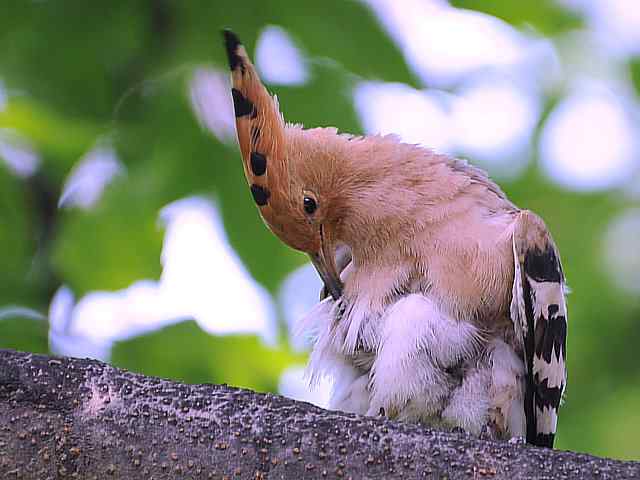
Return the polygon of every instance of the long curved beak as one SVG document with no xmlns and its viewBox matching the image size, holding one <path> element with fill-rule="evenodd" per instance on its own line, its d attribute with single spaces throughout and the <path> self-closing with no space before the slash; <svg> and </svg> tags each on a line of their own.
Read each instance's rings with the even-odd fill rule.
<svg viewBox="0 0 640 480">
<path fill-rule="evenodd" d="M 320 232 L 321 246 L 320 251 L 309 255 L 313 264 L 324 283 L 327 290 L 336 302 L 341 297 L 343 292 L 343 285 L 338 272 L 335 259 L 335 249 L 330 239 L 325 237 L 323 227 L 320 225 Z"/>
</svg>

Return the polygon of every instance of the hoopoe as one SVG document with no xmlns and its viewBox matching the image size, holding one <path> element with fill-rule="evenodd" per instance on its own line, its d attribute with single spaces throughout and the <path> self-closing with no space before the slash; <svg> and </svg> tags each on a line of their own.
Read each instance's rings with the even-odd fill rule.
<svg viewBox="0 0 640 480">
<path fill-rule="evenodd" d="M 333 380 L 331 408 L 365 415 L 379 415 L 446 428 L 461 428 L 471 433 L 501 439 L 524 437 L 529 444 L 553 447 L 558 411 L 566 384 L 565 364 L 567 321 L 564 278 L 559 253 L 543 221 L 534 212 L 518 209 L 483 171 L 460 160 L 400 141 L 393 135 L 360 136 L 340 133 L 334 128 L 306 128 L 284 122 L 276 99 L 267 92 L 238 37 L 229 31 L 223 31 L 232 79 L 232 96 L 244 171 L 254 200 L 266 225 L 288 246 L 308 254 L 326 287 L 319 303 L 302 322 L 303 328 L 315 335 L 309 366 L 312 379 L 328 374 Z"/>
</svg>

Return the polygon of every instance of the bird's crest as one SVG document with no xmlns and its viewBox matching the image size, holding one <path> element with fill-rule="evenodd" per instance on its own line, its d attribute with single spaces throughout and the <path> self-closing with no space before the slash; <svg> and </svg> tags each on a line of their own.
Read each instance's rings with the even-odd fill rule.
<svg viewBox="0 0 640 480">
<path fill-rule="evenodd" d="M 344 177 L 337 167 L 344 156 L 341 151 L 349 140 L 342 138 L 333 128 L 305 130 L 299 125 L 286 125 L 280 112 L 276 98 L 270 96 L 260 79 L 244 48 L 235 34 L 225 29 L 223 33 L 232 77 L 232 94 L 236 120 L 236 125 L 245 174 L 253 197 L 266 224 L 281 240 L 293 248 L 308 253 L 334 299 L 341 295 L 342 286 L 335 262 L 336 239 L 334 226 L 337 220 L 328 217 L 331 211 L 340 212 L 339 204 L 335 203 L 330 208 L 332 198 L 343 192 L 339 185 L 344 182 Z"/>
<path fill-rule="evenodd" d="M 272 222 L 277 220 L 277 213 L 273 203 L 284 200 L 278 197 L 278 189 L 286 188 L 288 181 L 284 147 L 285 123 L 278 106 L 277 98 L 271 96 L 262 83 L 254 66 L 250 60 L 244 47 L 234 33 L 225 29 L 223 33 L 232 79 L 232 93 L 238 139 L 242 156 L 245 175 L 250 187 L 251 193 L 263 216 L 271 226 Z"/>
</svg>

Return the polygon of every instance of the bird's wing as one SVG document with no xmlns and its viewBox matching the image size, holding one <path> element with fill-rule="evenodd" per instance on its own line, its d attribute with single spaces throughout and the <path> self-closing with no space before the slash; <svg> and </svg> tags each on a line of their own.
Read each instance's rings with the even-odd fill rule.
<svg viewBox="0 0 640 480">
<path fill-rule="evenodd" d="M 565 301 L 565 281 L 558 251 L 543 221 L 531 211 L 521 211 L 516 222 L 513 237 L 513 249 L 515 268 L 511 314 L 517 338 L 521 343 L 526 371 L 526 383 L 524 407 L 527 427 L 526 439 L 529 444 L 552 448 L 555 436 L 558 411 L 566 384 L 566 350 L 567 316 Z"/>
</svg>

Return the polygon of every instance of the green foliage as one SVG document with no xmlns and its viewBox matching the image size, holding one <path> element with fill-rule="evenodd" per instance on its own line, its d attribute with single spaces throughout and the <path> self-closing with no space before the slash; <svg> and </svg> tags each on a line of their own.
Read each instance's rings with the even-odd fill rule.
<svg viewBox="0 0 640 480">
<path fill-rule="evenodd" d="M 204 332 L 192 321 L 186 321 L 152 333 L 121 342 L 114 347 L 112 359 L 114 365 L 133 370 L 149 375 L 180 380 L 192 383 L 224 383 L 236 386 L 249 388 L 260 391 L 277 391 L 278 379 L 285 368 L 295 364 L 304 365 L 304 356 L 292 354 L 285 346 L 277 349 L 265 346 L 260 339 L 254 336 L 233 335 L 227 336 L 211 336 Z"/>
<path fill-rule="evenodd" d="M 355 79 L 403 82 L 420 88 L 398 49 L 363 2 L 347 0 L 304 1 L 274 0 L 155 1 L 113 0 L 109 2 L 8 0 L 3 3 L 0 18 L 0 79 L 8 91 L 7 104 L 0 108 L 0 134 L 9 129 L 33 147 L 43 162 L 37 177 L 26 180 L 16 178 L 0 163 L 0 307 L 19 303 L 45 312 L 54 291 L 64 282 L 79 296 L 91 291 L 121 289 L 142 278 L 158 279 L 163 233 L 157 214 L 167 204 L 188 195 L 204 195 L 218 202 L 230 243 L 256 280 L 274 294 L 287 273 L 307 259 L 284 246 L 261 222 L 244 180 L 237 146 L 222 143 L 202 127 L 192 111 L 188 88 L 197 67 L 227 68 L 219 32 L 222 27 L 233 27 L 253 55 L 258 34 L 267 25 L 283 25 L 309 59 L 310 81 L 302 86 L 274 87 L 287 120 L 311 126 L 335 126 L 346 132 L 362 132 L 350 97 Z M 628 206 L 628 201 L 613 193 L 579 194 L 560 189 L 541 176 L 534 157 L 530 169 L 503 187 L 518 205 L 539 212 L 554 234 L 573 293 L 569 296 L 569 383 L 566 403 L 560 418 L 559 447 L 616 457 L 640 457 L 637 435 L 640 372 L 634 348 L 640 341 L 640 301 L 621 294 L 610 282 L 602 262 L 603 234 L 612 218 Z M 304 362 L 282 345 L 270 349 L 254 336 L 212 336 L 200 330 L 194 322 L 184 322 L 115 345 L 113 363 L 140 372 L 192 382 L 221 382 L 274 392 L 283 368 Z M 100 141 L 112 143 L 127 170 L 109 185 L 94 209 L 56 209 L 57 195 L 76 162 Z M 580 26 L 583 21 L 554 1 L 452 0 L 453 5 L 486 12 L 519 27 L 554 36 Z M 0 320 L 0 347 L 47 352 L 46 322 L 14 317 Z M 629 73 L 640 93 L 640 60 L 629 61 Z M 542 122 L 559 98 L 549 97 Z"/>
<path fill-rule="evenodd" d="M 37 101 L 31 98 L 12 97 L 4 110 L 0 110 L 0 126 L 18 132 L 31 143 L 44 158 L 44 167 L 53 181 L 60 183 L 79 157 L 91 146 L 101 131 L 97 123 L 88 122 L 52 109 L 49 105 Z"/>
<path fill-rule="evenodd" d="M 31 259 L 35 252 L 35 243 L 32 239 L 33 235 L 32 216 L 28 203 L 28 190 L 0 164 L 0 246 L 0 266 L 0 307 L 7 304 L 30 303 L 34 300 L 33 295 L 34 281 L 29 275 Z"/>
<path fill-rule="evenodd" d="M 532 27 L 543 34 L 551 35 L 579 28 L 582 24 L 582 20 L 575 14 L 561 7 L 558 1 L 554 0 L 522 1 L 482 0 L 451 0 L 451 4 L 457 7 L 480 11 L 500 18 L 517 27 Z"/>
<path fill-rule="evenodd" d="M 160 257 L 162 234 L 157 218 L 159 205 L 150 204 L 150 197 L 146 197 L 138 190 L 118 182 L 110 188 L 103 202 L 94 210 L 88 212 L 76 210 L 65 213 L 60 222 L 60 232 L 54 241 L 51 262 L 57 273 L 78 294 L 83 294 L 93 290 L 114 290 L 128 287 L 135 278 L 158 278 L 161 270 Z M 84 245 L 91 247 L 78 248 Z"/>
<path fill-rule="evenodd" d="M 640 94 L 640 57 L 636 57 L 630 60 L 629 67 L 630 75 L 637 94 Z"/>
<path fill-rule="evenodd" d="M 26 317 L 17 315 L 11 315 L 6 318 L 0 315 L 0 349 L 13 349 L 45 354 L 49 353 L 48 342 L 48 325 L 46 321 Z"/>
</svg>

